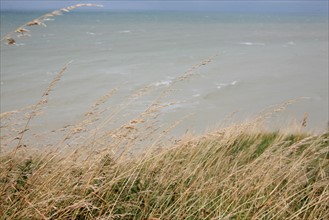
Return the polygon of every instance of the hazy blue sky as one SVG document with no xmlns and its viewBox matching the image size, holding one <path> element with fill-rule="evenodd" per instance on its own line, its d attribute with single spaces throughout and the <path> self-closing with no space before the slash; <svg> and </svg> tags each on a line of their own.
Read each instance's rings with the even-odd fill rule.
<svg viewBox="0 0 329 220">
<path fill-rule="evenodd" d="M 59 0 L 55 1 L 41 0 L 1 0 L 1 10 L 50 10 L 80 3 L 95 3 L 104 5 L 103 10 L 177 10 L 208 11 L 235 12 L 271 12 L 286 13 L 284 12 L 293 13 L 305 12 L 316 13 L 328 13 L 328 0 L 256 0 L 252 1 L 246 0 L 235 0 L 225 1 L 221 0 L 213 1 L 195 1 L 154 0 L 144 1 L 140 0 L 120 1 L 97 1 L 93 0 L 87 1 L 75 1 Z M 88 8 L 89 11 L 94 9 Z"/>
</svg>

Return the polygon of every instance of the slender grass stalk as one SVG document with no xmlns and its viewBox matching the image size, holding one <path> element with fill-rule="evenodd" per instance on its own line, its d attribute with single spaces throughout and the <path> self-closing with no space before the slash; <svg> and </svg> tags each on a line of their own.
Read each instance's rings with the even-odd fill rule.
<svg viewBox="0 0 329 220">
<path fill-rule="evenodd" d="M 65 72 L 69 65 L 72 61 L 63 66 L 62 68 L 48 86 L 42 95 L 40 101 L 36 104 L 34 106 L 30 113 L 24 126 L 22 130 L 18 133 L 19 135 L 19 137 L 17 137 L 18 141 L 17 146 L 16 144 L 15 150 L 13 154 L 13 156 L 15 156 L 18 149 L 23 146 L 22 143 L 24 135 L 29 129 L 28 129 L 30 122 L 37 114 L 37 113 L 40 109 L 40 107 L 48 102 L 48 97 L 50 93 L 61 78 Z"/>
<path fill-rule="evenodd" d="M 9 45 L 15 45 L 17 40 L 15 39 L 14 35 L 17 34 L 16 38 L 17 37 L 24 36 L 30 36 L 28 33 L 31 31 L 27 28 L 31 26 L 38 26 L 42 25 L 42 26 L 46 27 L 45 23 L 46 19 L 56 16 L 62 15 L 63 13 L 67 13 L 78 8 L 83 7 L 103 7 L 102 5 L 96 4 L 86 3 L 82 3 L 84 4 L 78 4 L 59 9 L 49 13 L 45 14 L 26 23 L 17 28 L 13 31 L 8 33 L 3 37 L 1 39 L 1 43 L 5 42 Z"/>
</svg>

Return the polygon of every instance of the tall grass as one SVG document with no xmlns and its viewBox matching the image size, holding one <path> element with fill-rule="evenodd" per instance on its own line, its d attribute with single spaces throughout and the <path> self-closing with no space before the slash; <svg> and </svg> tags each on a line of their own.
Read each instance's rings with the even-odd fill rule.
<svg viewBox="0 0 329 220">
<path fill-rule="evenodd" d="M 67 151 L 65 156 L 53 152 L 46 154 L 41 151 L 35 152 L 22 152 L 13 158 L 9 155 L 2 155 L 0 175 L 1 203 L 0 213 L 3 219 L 22 219 L 26 218 L 49 219 L 149 219 L 153 218 L 164 219 L 327 219 L 329 215 L 329 134 L 316 135 L 302 134 L 285 134 L 278 132 L 267 133 L 242 125 L 234 125 L 200 137 L 185 136 L 177 143 L 162 149 L 145 150 L 144 154 L 131 158 L 122 158 L 118 161 L 112 153 L 99 151 L 97 155 L 86 154 L 85 149 Z"/>
<path fill-rule="evenodd" d="M 14 111 L 1 113 L 0 184 L 0 219 L 179 219 L 329 219 L 329 133 L 313 134 L 302 132 L 307 122 L 307 114 L 296 130 L 267 131 L 264 127 L 264 122 L 278 112 L 282 111 L 297 100 L 290 100 L 264 112 L 254 119 L 238 124 L 227 125 L 199 136 L 188 134 L 176 139 L 168 137 L 169 132 L 185 118 L 165 126 L 159 119 L 163 108 L 174 103 L 166 103 L 166 97 L 173 93 L 175 86 L 193 76 L 195 71 L 210 63 L 215 57 L 211 57 L 197 64 L 177 77 L 170 86 L 160 91 L 151 84 L 137 90 L 115 107 L 108 106 L 108 102 L 121 88 L 114 88 L 93 103 L 82 119 L 75 124 L 48 132 L 34 134 L 30 128 L 30 121 L 36 118 L 48 102 L 48 97 L 67 69 L 67 64 L 62 68 L 36 104 Z M 147 94 L 156 94 L 152 102 L 136 116 L 125 116 L 124 111 Z M 114 127 L 108 125 L 118 120 L 122 123 Z M 44 137 L 46 141 L 34 138 L 39 135 Z"/>
</svg>

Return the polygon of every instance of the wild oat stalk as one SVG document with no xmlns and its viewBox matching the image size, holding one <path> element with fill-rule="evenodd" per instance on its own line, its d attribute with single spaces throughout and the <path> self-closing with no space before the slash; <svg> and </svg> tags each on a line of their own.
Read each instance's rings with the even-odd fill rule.
<svg viewBox="0 0 329 220">
<path fill-rule="evenodd" d="M 11 45 L 16 45 L 16 40 L 14 36 L 16 33 L 16 38 L 19 37 L 26 36 L 30 36 L 29 34 L 30 30 L 26 28 L 33 26 L 38 26 L 42 25 L 42 26 L 46 27 L 45 21 L 49 18 L 56 16 L 62 15 L 63 13 L 67 13 L 75 9 L 82 7 L 102 7 L 104 6 L 97 4 L 85 3 L 83 4 L 78 4 L 59 9 L 54 11 L 50 13 L 45 14 L 39 17 L 28 22 L 17 28 L 13 31 L 7 34 L 2 38 L 1 39 L 1 43 L 6 42 L 6 44 Z"/>
<path fill-rule="evenodd" d="M 20 135 L 15 139 L 18 139 L 18 142 L 15 149 L 14 154 L 15 155 L 18 149 L 23 146 L 22 143 L 24 135 L 29 129 L 28 127 L 31 120 L 40 112 L 42 105 L 46 104 L 48 101 L 48 97 L 50 93 L 61 78 L 68 67 L 68 66 L 72 61 L 63 66 L 62 68 L 48 86 L 42 95 L 40 101 L 34 105 L 32 109 L 22 130 L 18 133 Z"/>
<path fill-rule="evenodd" d="M 203 60 L 190 68 L 174 79 L 173 80 L 172 84 L 159 93 L 159 95 L 152 101 L 150 105 L 145 108 L 145 110 L 135 117 L 127 120 L 126 123 L 122 123 L 118 128 L 106 131 L 106 125 L 111 124 L 114 119 L 124 108 L 128 108 L 131 103 L 147 93 L 152 88 L 153 84 L 148 85 L 137 91 L 128 98 L 126 103 L 119 105 L 119 109 L 108 117 L 103 119 L 101 123 L 85 137 L 84 143 L 88 146 L 96 147 L 95 145 L 101 145 L 96 148 L 105 146 L 117 153 L 119 159 L 126 156 L 136 150 L 137 146 L 141 143 L 147 142 L 152 140 L 153 144 L 150 145 L 151 149 L 165 139 L 163 135 L 167 134 L 179 124 L 183 121 L 181 120 L 176 121 L 167 128 L 160 128 L 164 125 L 157 125 L 157 119 L 161 113 L 160 110 L 171 105 L 176 104 L 176 102 L 172 102 L 168 104 L 164 104 L 164 99 L 168 97 L 174 91 L 173 89 L 179 82 L 184 81 L 193 76 L 196 70 L 210 63 L 217 55 Z M 78 127 L 77 133 L 84 130 L 82 125 Z M 100 143 L 100 139 L 105 142 Z"/>
</svg>

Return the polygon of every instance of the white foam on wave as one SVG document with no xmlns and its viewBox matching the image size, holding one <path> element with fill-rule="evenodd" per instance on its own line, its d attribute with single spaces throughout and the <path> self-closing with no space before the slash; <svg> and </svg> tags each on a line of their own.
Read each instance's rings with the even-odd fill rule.
<svg viewBox="0 0 329 220">
<path fill-rule="evenodd" d="M 265 43 L 257 42 L 241 42 L 238 44 L 249 46 L 265 46 Z"/>
<path fill-rule="evenodd" d="M 160 81 L 155 83 L 154 85 L 157 86 L 168 86 L 173 82 L 170 80 L 163 80 L 165 81 Z"/>
<path fill-rule="evenodd" d="M 90 32 L 86 32 L 86 34 L 94 36 L 92 35 L 96 35 L 96 33 Z"/>
<path fill-rule="evenodd" d="M 119 33 L 123 34 L 127 33 L 131 33 L 131 30 L 121 30 L 123 31 L 119 31 Z"/>
<path fill-rule="evenodd" d="M 288 41 L 290 42 L 287 42 L 281 46 L 285 47 L 289 47 L 294 46 L 297 44 L 293 41 Z"/>
<path fill-rule="evenodd" d="M 230 83 L 222 83 L 216 84 L 217 88 L 219 89 L 229 86 L 233 86 L 237 84 L 239 82 L 235 80 Z"/>
<path fill-rule="evenodd" d="M 287 42 L 287 45 L 292 45 L 293 46 L 297 44 L 293 41 L 289 41 L 291 42 Z"/>
</svg>

